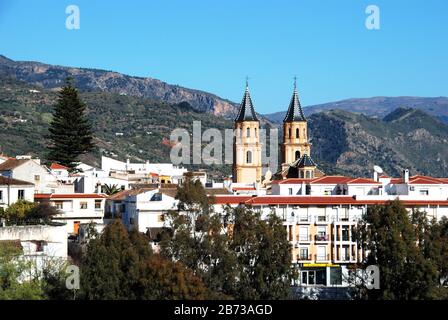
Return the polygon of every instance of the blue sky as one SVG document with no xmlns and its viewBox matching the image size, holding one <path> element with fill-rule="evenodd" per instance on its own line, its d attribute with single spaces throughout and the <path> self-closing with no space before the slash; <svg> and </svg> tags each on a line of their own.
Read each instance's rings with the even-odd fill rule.
<svg viewBox="0 0 448 320">
<path fill-rule="evenodd" d="M 90 0 L 0 0 L 0 53 L 16 60 L 35 60 L 53 64 L 106 69 L 139 76 L 149 76 L 171 83 L 215 93 L 224 98 L 239 102 L 243 94 L 245 77 L 249 75 L 252 97 L 258 112 L 269 113 L 286 109 L 291 95 L 293 78 L 297 74 L 302 104 L 308 105 L 355 97 L 414 95 L 419 96 L 448 96 L 448 0 L 370 0 L 308 1 L 298 0 L 239 0 L 136 0 L 120 1 Z M 380 30 L 369 30 L 365 27 L 366 7 L 372 3 L 380 8 Z M 80 30 L 65 29 L 66 7 L 71 4 L 79 5 L 80 13 Z"/>
</svg>

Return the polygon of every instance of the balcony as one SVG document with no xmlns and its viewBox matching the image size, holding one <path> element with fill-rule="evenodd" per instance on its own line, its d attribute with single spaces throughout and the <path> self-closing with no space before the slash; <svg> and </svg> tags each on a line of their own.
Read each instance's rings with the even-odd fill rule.
<svg viewBox="0 0 448 320">
<path fill-rule="evenodd" d="M 312 236 L 310 235 L 297 235 L 296 237 L 296 241 L 301 242 L 311 242 L 312 240 Z"/>
<path fill-rule="evenodd" d="M 298 254 L 297 257 L 297 261 L 311 261 L 312 259 L 312 255 L 310 254 Z"/>
<path fill-rule="evenodd" d="M 303 223 L 301 224 L 311 223 L 311 217 L 307 215 L 303 215 L 298 217 L 297 222 L 298 224 Z"/>
<path fill-rule="evenodd" d="M 326 216 L 317 216 L 315 219 L 315 223 L 318 224 L 325 224 L 329 223 L 329 218 Z"/>
<path fill-rule="evenodd" d="M 317 234 L 319 235 L 315 235 L 315 241 L 321 241 L 319 242 L 329 241 L 329 237 L 330 238 L 328 234 L 319 234 L 321 235 Z"/>
<path fill-rule="evenodd" d="M 316 253 L 315 257 L 315 261 L 317 262 L 322 261 L 330 261 L 330 256 L 329 254 L 323 255 L 317 255 Z"/>
</svg>

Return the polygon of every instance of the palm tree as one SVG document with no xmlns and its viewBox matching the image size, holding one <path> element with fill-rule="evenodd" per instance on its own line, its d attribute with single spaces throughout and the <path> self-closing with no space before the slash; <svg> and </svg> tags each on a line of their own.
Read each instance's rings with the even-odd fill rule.
<svg viewBox="0 0 448 320">
<path fill-rule="evenodd" d="M 121 191 L 121 190 L 116 184 L 112 185 L 105 184 L 102 188 L 103 193 L 104 193 L 109 196 L 110 196 L 117 193 Z"/>
</svg>

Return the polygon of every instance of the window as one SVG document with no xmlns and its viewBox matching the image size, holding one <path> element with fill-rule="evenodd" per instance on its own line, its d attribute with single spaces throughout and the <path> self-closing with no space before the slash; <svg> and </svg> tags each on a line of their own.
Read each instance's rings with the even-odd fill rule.
<svg viewBox="0 0 448 320">
<path fill-rule="evenodd" d="M 21 190 L 18 190 L 18 198 L 19 200 L 23 200 L 25 197 L 25 191 L 23 189 L 19 189 Z"/>
<path fill-rule="evenodd" d="M 291 188 L 288 189 L 289 195 L 292 195 L 293 193 L 293 189 Z"/>
<path fill-rule="evenodd" d="M 87 209 L 87 202 L 81 202 L 80 205 L 80 209 Z"/>
<path fill-rule="evenodd" d="M 0 202 L 4 201 L 3 200 L 3 191 L 0 191 Z"/>
<path fill-rule="evenodd" d="M 101 209 L 101 202 L 103 201 L 99 200 L 95 200 L 95 209 Z"/>
<path fill-rule="evenodd" d="M 296 138 L 299 138 L 299 130 L 297 127 L 296 132 Z"/>
<path fill-rule="evenodd" d="M 158 222 L 164 222 L 164 216 L 165 215 L 161 214 L 157 216 Z"/>
<path fill-rule="evenodd" d="M 419 192 L 420 195 L 427 195 L 425 196 L 429 195 L 429 190 L 427 189 L 420 189 Z"/>
<path fill-rule="evenodd" d="M 34 178 L 35 181 L 39 181 L 40 179 L 40 175 L 35 175 Z"/>
<path fill-rule="evenodd" d="M 251 151 L 247 151 L 246 156 L 246 163 L 252 163 L 252 153 Z"/>
<path fill-rule="evenodd" d="M 303 138 L 306 138 L 306 129 L 303 129 Z"/>
<path fill-rule="evenodd" d="M 300 151 L 296 150 L 298 151 L 295 151 L 295 158 L 296 160 L 300 158 Z"/>
<path fill-rule="evenodd" d="M 247 132 L 246 136 L 249 137 L 250 137 L 250 129 L 251 128 L 247 127 Z"/>
<path fill-rule="evenodd" d="M 288 137 L 291 138 L 291 128 L 289 128 L 288 131 Z"/>
<path fill-rule="evenodd" d="M 150 201 L 162 201 L 162 194 L 160 193 L 156 193 L 151 197 Z"/>
<path fill-rule="evenodd" d="M 43 241 L 34 241 L 34 242 L 36 246 L 36 251 L 34 252 L 44 252 L 44 246 L 47 244 Z"/>
<path fill-rule="evenodd" d="M 255 133 L 255 137 L 257 137 L 257 128 L 254 129 Z"/>
<path fill-rule="evenodd" d="M 299 260 L 308 260 L 308 248 L 300 248 L 300 251 Z"/>
<path fill-rule="evenodd" d="M 62 210 L 63 208 L 63 202 L 61 201 L 56 201 L 54 204 L 54 205 L 56 208 L 57 209 Z"/>
<path fill-rule="evenodd" d="M 311 178 L 310 170 L 309 172 L 307 169 L 306 173 L 306 177 L 307 179 Z"/>
<path fill-rule="evenodd" d="M 415 191 L 415 187 L 413 186 L 411 186 L 409 187 L 410 191 Z"/>
</svg>

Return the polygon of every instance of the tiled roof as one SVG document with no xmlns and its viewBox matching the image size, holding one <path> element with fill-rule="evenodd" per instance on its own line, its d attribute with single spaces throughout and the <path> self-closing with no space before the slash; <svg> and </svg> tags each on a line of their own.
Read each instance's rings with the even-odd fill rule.
<svg viewBox="0 0 448 320">
<path fill-rule="evenodd" d="M 345 183 L 350 184 L 381 184 L 381 183 L 376 181 L 372 179 L 366 178 L 356 178 L 351 180 L 350 180 Z"/>
<path fill-rule="evenodd" d="M 294 85 L 294 89 L 290 104 L 287 112 L 284 119 L 284 122 L 302 121 L 306 121 L 298 95 L 296 87 L 296 85 Z"/>
<path fill-rule="evenodd" d="M 323 176 L 323 177 L 315 179 L 311 182 L 309 183 L 314 184 L 336 184 L 345 183 L 348 181 L 353 180 L 353 179 L 348 177 L 342 176 Z"/>
<path fill-rule="evenodd" d="M 248 200 L 252 198 L 252 196 L 248 195 L 228 195 L 224 196 L 220 195 L 216 195 L 215 198 L 215 204 L 238 204 L 243 203 Z"/>
<path fill-rule="evenodd" d="M 16 179 L 10 178 L 4 176 L 0 176 L 0 185 L 9 185 L 28 186 L 34 186 L 34 184 L 29 182 Z"/>
<path fill-rule="evenodd" d="M 34 194 L 34 199 L 65 199 L 86 198 L 93 198 L 98 199 L 107 198 L 107 196 L 102 194 L 92 194 L 76 193 L 73 193 L 69 194 Z"/>
<path fill-rule="evenodd" d="M 0 164 L 0 171 L 10 170 L 14 169 L 27 162 L 31 160 L 27 159 L 19 159 L 11 158 Z"/>
<path fill-rule="evenodd" d="M 313 166 L 315 167 L 317 166 L 315 162 L 313 161 L 309 155 L 305 154 L 298 160 L 297 167 L 300 168 Z"/>
<path fill-rule="evenodd" d="M 60 164 L 56 163 L 53 163 L 50 165 L 50 169 L 55 170 L 68 170 L 69 168 Z"/>
<path fill-rule="evenodd" d="M 242 100 L 237 117 L 235 118 L 235 122 L 252 121 L 258 121 L 251 98 L 247 84 L 246 87 L 245 93 Z"/>
<path fill-rule="evenodd" d="M 281 180 L 276 180 L 272 181 L 272 184 L 297 184 L 308 183 L 313 181 L 317 179 L 317 178 L 308 179 L 302 178 L 289 178 Z"/>
<path fill-rule="evenodd" d="M 266 205 L 305 205 L 303 206 L 312 205 L 383 205 L 389 202 L 389 200 L 358 200 L 354 197 L 350 196 L 275 196 L 270 195 L 266 196 L 227 196 L 215 197 L 215 204 L 219 204 L 223 205 L 228 204 Z M 406 206 L 416 206 L 439 205 L 448 206 L 448 200 L 400 200 Z"/>
</svg>

